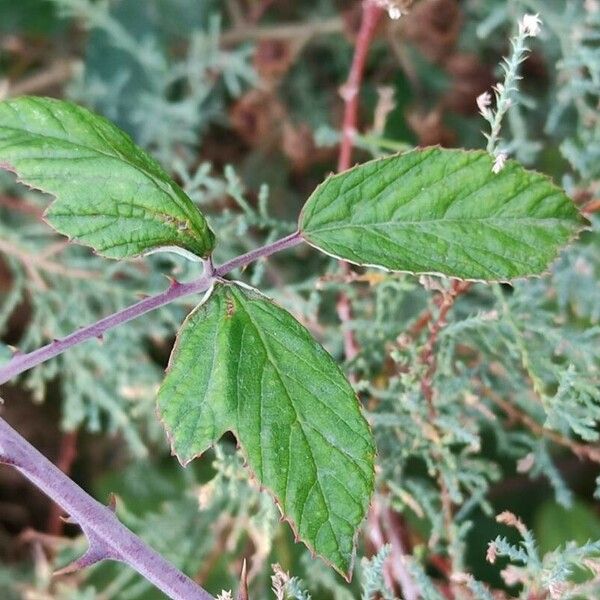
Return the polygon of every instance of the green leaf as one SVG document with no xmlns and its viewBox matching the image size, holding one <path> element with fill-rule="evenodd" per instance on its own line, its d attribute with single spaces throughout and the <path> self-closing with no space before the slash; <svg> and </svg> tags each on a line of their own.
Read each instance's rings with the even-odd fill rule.
<svg viewBox="0 0 600 600">
<path fill-rule="evenodd" d="M 60 232 L 95 249 L 98 253 L 111 258 L 132 257 L 158 248 L 175 247 L 202 257 L 209 255 L 214 246 L 214 236 L 205 219 L 185 193 L 178 187 L 156 161 L 134 144 L 130 137 L 107 120 L 83 108 L 68 102 L 39 97 L 24 97 L 0 103 L 0 166 L 17 173 L 19 180 L 34 188 L 54 195 L 57 199 L 46 212 L 47 221 Z"/>
<path fill-rule="evenodd" d="M 228 430 L 235 434 L 249 466 L 261 484 L 273 494 L 285 518 L 289 520 L 298 537 L 345 576 L 350 576 L 356 531 L 366 513 L 374 483 L 374 442 L 353 390 L 332 358 L 289 313 L 257 293 L 231 285 L 220 285 L 207 302 L 193 311 L 180 330 L 165 379 L 158 394 L 158 406 L 174 451 L 183 465 L 204 452 Z"/>
<path fill-rule="evenodd" d="M 327 179 L 309 198 L 300 218 L 300 229 L 305 240 L 323 252 L 357 264 L 381 267 L 396 271 L 441 274 L 464 279 L 504 281 L 543 272 L 557 255 L 559 248 L 575 236 L 585 222 L 569 198 L 545 176 L 527 170 L 510 160 L 498 174 L 492 173 L 493 159 L 486 152 L 428 148 L 373 161 Z"/>
</svg>

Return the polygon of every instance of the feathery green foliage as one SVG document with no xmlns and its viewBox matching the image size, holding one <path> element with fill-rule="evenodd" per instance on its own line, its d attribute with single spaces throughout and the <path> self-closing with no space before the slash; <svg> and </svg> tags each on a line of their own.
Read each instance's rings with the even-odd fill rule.
<svg viewBox="0 0 600 600">
<path fill-rule="evenodd" d="M 592 493 L 597 472 L 585 450 L 595 446 L 600 360 L 600 238 L 598 218 L 591 217 L 591 229 L 559 256 L 545 277 L 498 286 L 473 285 L 447 314 L 435 347 L 436 369 L 433 378 L 435 417 L 431 418 L 420 384 L 427 367 L 419 359 L 431 333 L 421 318 L 429 311 L 434 322 L 451 283 L 434 277 L 417 278 L 365 268 L 348 277 L 335 261 L 306 250 L 251 265 L 236 277 L 260 288 L 307 327 L 347 373 L 352 373 L 378 446 L 376 488 L 403 517 L 408 574 L 423 598 L 439 598 L 442 586 L 462 598 L 483 598 L 488 587 L 496 596 L 517 594 L 514 576 L 537 594 L 598 595 L 597 577 L 586 571 L 586 587 L 576 587 L 571 572 L 578 561 L 595 568 L 594 542 L 570 548 L 567 523 L 537 525 L 541 507 L 550 494 L 581 522 L 572 507 Z M 259 81 L 251 61 L 262 41 L 220 42 L 236 26 L 222 3 L 207 1 L 200 12 L 192 0 L 138 2 L 95 3 L 88 0 L 55 0 L 65 18 L 50 29 L 60 48 L 72 48 L 67 36 L 79 24 L 91 32 L 80 37 L 85 50 L 65 94 L 118 123 L 176 179 L 219 234 L 216 263 L 292 232 L 303 200 L 333 165 L 326 147 L 318 147 L 319 160 L 303 171 L 285 160 L 276 141 L 279 126 L 328 124 L 334 144 L 340 139 L 332 104 L 350 66 L 351 48 L 345 35 L 313 33 L 312 22 L 335 24 L 339 7 L 329 0 L 273 5 L 261 20 L 260 29 L 287 23 L 305 26 L 312 38 L 291 38 L 295 61 L 280 81 L 269 82 L 267 99 L 278 98 L 289 111 L 258 143 L 243 141 L 243 153 L 227 150 L 240 143 L 229 119 L 237 96 Z M 258 491 L 229 435 L 187 469 L 184 481 L 172 486 L 172 474 L 182 472 L 172 460 L 165 475 L 155 462 L 140 463 L 141 474 L 123 466 L 147 454 L 167 460 L 168 451 L 152 405 L 174 334 L 193 304 L 187 298 L 84 345 L 23 375 L 20 381 L 35 401 L 60 406 L 60 426 L 105 434 L 83 438 L 76 476 L 95 487 L 99 499 L 114 489 L 123 498 L 134 528 L 157 545 L 172 532 L 203 530 L 195 548 L 172 542 L 173 559 L 193 575 L 198 561 L 214 563 L 209 590 L 237 589 L 240 556 L 251 556 L 251 597 L 271 598 L 271 561 L 302 580 L 301 593 L 334 600 L 358 599 L 365 582 L 361 569 L 349 585 L 294 541 L 268 494 Z M 523 12 L 540 12 L 543 28 L 506 118 L 502 150 L 560 182 L 581 207 L 594 198 L 597 157 L 597 56 L 598 14 L 593 2 L 495 0 L 485 3 L 460 3 L 463 25 L 458 34 L 460 51 L 436 62 L 416 39 L 392 29 L 372 46 L 361 102 L 361 128 L 354 141 L 364 157 L 414 147 L 418 137 L 407 124 L 408 106 L 434 111 L 416 117 L 425 126 L 441 111 L 459 146 L 481 147 L 482 118 L 475 116 L 475 98 L 488 84 L 468 72 L 468 57 L 476 56 L 479 67 L 499 62 Z M 0 172 L 1 196 L 20 198 L 24 212 L 0 204 L 0 251 L 7 274 L 0 288 L 0 319 L 6 360 L 15 346 L 26 352 L 136 301 L 138 294 L 163 290 L 165 274 L 185 281 L 199 275 L 201 266 L 172 255 L 152 256 L 142 262 L 116 263 L 102 260 L 81 247 L 67 246 L 35 217 L 48 201 Z M 120 566 L 101 565 L 74 578 L 43 579 L 48 564 L 23 560 L 0 569 L 0 596 L 17 597 L 25 590 L 69 600 L 100 597 L 154 598 L 145 583 Z M 521 515 L 540 542 L 538 557 L 499 575 L 506 563 L 483 564 L 487 541 L 505 533 L 492 516 L 507 507 Z M 384 80 L 395 88 L 397 105 L 383 131 L 369 128 L 376 88 Z M 449 93 L 468 83 L 461 113 L 445 113 Z M 341 293 L 349 299 L 353 315 L 341 327 L 332 308 Z M 89 455 L 113 472 L 113 479 L 98 488 L 99 475 L 85 469 Z M 361 352 L 344 363 L 342 331 L 353 331 Z M 415 26 L 418 13 L 407 13 L 399 21 L 400 28 Z M 359 537 L 358 557 L 371 558 L 370 547 Z M 451 520 L 444 516 L 443 489 L 451 499 Z M 543 545 L 541 528 L 557 536 L 552 546 Z M 10 7 L 14 14 L 37 2 L 25 0 Z M 108 458 L 100 441 L 110 435 Z M 157 505 L 143 508 L 147 497 L 156 497 Z M 427 32 L 427 21 L 419 20 L 419 32 Z M 10 539 L 0 524 L 0 541 Z"/>
</svg>

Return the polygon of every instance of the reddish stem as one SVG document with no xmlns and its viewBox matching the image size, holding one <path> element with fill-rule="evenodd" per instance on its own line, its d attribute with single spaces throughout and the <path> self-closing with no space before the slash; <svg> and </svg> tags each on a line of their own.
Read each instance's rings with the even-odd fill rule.
<svg viewBox="0 0 600 600">
<path fill-rule="evenodd" d="M 421 383 L 422 392 L 428 403 L 429 413 L 432 420 L 436 418 L 437 414 L 433 402 L 433 377 L 435 373 L 437 365 L 435 357 L 435 346 L 440 332 L 446 324 L 447 315 L 453 306 L 457 298 L 468 290 L 470 286 L 470 282 L 455 280 L 450 291 L 444 296 L 440 305 L 437 319 L 429 324 L 429 336 L 419 356 L 420 362 L 426 367 L 426 371 Z"/>
<path fill-rule="evenodd" d="M 434 427 L 438 416 L 438 411 L 434 399 L 433 379 L 437 368 L 435 349 L 440 331 L 446 326 L 448 313 L 454 305 L 457 298 L 468 290 L 471 284 L 465 281 L 455 280 L 452 284 L 451 289 L 443 295 L 437 318 L 433 321 L 430 320 L 433 313 L 429 312 L 429 317 L 424 322 L 429 324 L 429 336 L 419 356 L 419 361 L 427 368 L 421 382 L 421 390 L 426 401 L 430 420 Z M 440 496 L 445 527 L 449 537 L 453 525 L 453 509 L 451 497 L 445 480 L 440 470 L 437 477 L 440 492 Z M 445 592 L 446 597 L 454 598 L 449 587 Z M 448 561 L 449 567 L 448 574 L 451 570 L 451 561 Z M 436 458 L 437 452 L 433 452 Z"/>
<path fill-rule="evenodd" d="M 600 199 L 594 199 L 596 200 L 592 200 L 586 204 L 583 208 L 583 212 L 589 214 L 600 212 Z"/>
<path fill-rule="evenodd" d="M 345 104 L 342 128 L 342 136 L 338 164 L 338 172 L 344 171 L 351 167 L 354 137 L 358 126 L 358 117 L 360 94 L 368 52 L 377 26 L 383 14 L 383 10 L 371 0 L 364 0 L 362 6 L 362 14 L 360 27 L 356 42 L 354 54 L 348 79 L 340 91 Z M 359 352 L 359 347 L 353 331 L 345 327 L 343 333 L 345 357 L 349 360 L 353 359 Z M 352 306 L 347 294 L 341 292 L 337 304 L 337 313 L 343 325 L 352 320 Z M 344 274 L 349 274 L 351 269 L 347 262 L 339 261 Z"/>
<path fill-rule="evenodd" d="M 368 52 L 377 26 L 383 14 L 383 10 L 370 0 L 363 0 L 361 24 L 356 42 L 352 64 L 348 79 L 341 89 L 341 93 L 345 106 L 342 129 L 342 137 L 338 165 L 338 171 L 347 170 L 351 166 L 354 137 L 358 127 L 358 117 L 360 94 Z"/>
<path fill-rule="evenodd" d="M 32 216 L 38 219 L 41 219 L 43 215 L 43 210 L 39 207 L 29 203 L 21 198 L 8 196 L 0 196 L 0 206 L 8 209 Z"/>
</svg>

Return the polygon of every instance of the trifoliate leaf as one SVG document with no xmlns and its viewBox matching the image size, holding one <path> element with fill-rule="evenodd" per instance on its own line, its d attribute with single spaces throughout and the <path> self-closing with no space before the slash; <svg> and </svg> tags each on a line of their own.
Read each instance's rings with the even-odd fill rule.
<svg viewBox="0 0 600 600">
<path fill-rule="evenodd" d="M 190 314 L 180 330 L 167 373 L 158 395 L 158 406 L 175 454 L 185 464 L 205 451 L 228 430 L 235 434 L 248 463 L 259 482 L 273 494 L 282 512 L 302 541 L 346 576 L 350 574 L 357 527 L 364 518 L 374 486 L 374 442 L 353 390 L 332 358 L 289 313 L 257 293 L 232 285 L 220 285 L 206 302 Z"/>
<path fill-rule="evenodd" d="M 466 279 L 503 281 L 544 272 L 557 255 L 560 247 L 572 239 L 585 222 L 569 198 L 545 176 L 525 169 L 514 161 L 509 161 L 498 174 L 492 172 L 493 158 L 485 152 L 428 148 L 373 161 L 327 179 L 309 198 L 300 219 L 300 231 L 307 242 L 326 253 L 357 264 L 375 266 L 397 271 L 440 274 Z"/>
<path fill-rule="evenodd" d="M 39 97 L 23 97 L 0 103 L 0 166 L 15 172 L 22 183 L 56 196 L 56 201 L 47 209 L 46 218 L 59 232 L 95 249 L 98 253 L 111 258 L 132 257 L 161 247 L 175 247 L 205 258 L 214 247 L 214 236 L 205 219 L 192 202 L 155 160 L 134 144 L 130 137 L 107 120 L 83 108 L 68 102 Z"/>
</svg>

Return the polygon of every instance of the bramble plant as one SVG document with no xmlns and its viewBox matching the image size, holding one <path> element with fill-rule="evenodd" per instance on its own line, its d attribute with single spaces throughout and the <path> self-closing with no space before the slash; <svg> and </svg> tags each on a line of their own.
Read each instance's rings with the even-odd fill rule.
<svg viewBox="0 0 600 600">
<path fill-rule="evenodd" d="M 33 545 L 35 569 L 0 546 L 0 596 L 70 600 L 159 598 L 212 600 L 211 592 L 233 587 L 241 569 L 237 600 L 273 596 L 280 600 L 396 600 L 490 600 L 497 597 L 548 598 L 597 597 L 599 579 L 600 521 L 580 498 L 590 495 L 600 456 L 598 225 L 598 39 L 600 8 L 597 2 L 521 0 L 462 3 L 452 0 L 363 0 L 347 10 L 331 0 L 307 3 L 248 0 L 208 4 L 199 12 L 193 0 L 96 2 L 92 0 L 44 0 L 60 16 L 90 32 L 84 60 L 67 64 L 65 100 L 26 95 L 53 88 L 52 72 L 23 82 L 0 79 L 0 385 L 19 379 L 21 390 L 7 385 L 0 399 L 0 462 L 15 468 L 55 503 L 42 535 L 8 519 L 0 521 L 0 541 L 10 548 L 18 531 Z M 57 459 L 19 423 L 21 391 L 52 408 L 56 388 L 61 441 Z M 78 451 L 101 450 L 106 436 L 120 441 L 86 473 L 86 454 L 69 475 Z M 340 86 L 340 130 L 331 130 L 326 110 Z M 84 535 L 62 535 L 61 509 Z M 485 58 L 507 54 L 495 74 Z M 27 14 L 29 0 L 0 14 Z M 99 499 L 113 493 L 107 507 L 78 486 L 78 480 Z M 364 120 L 377 91 L 372 129 Z M 353 167 L 355 150 L 374 159 Z M 282 183 L 275 154 L 288 161 Z M 103 433 L 89 441 L 76 438 L 87 431 Z M 505 25 L 515 30 L 507 53 Z M 539 498 L 518 492 L 527 485 Z M 216 600 L 234 599 L 225 590 Z"/>
<path fill-rule="evenodd" d="M 109 258 L 124 259 L 163 250 L 181 251 L 193 260 L 204 260 L 204 276 L 187 284 L 173 281 L 169 289 L 29 354 L 18 355 L 0 369 L 1 383 L 73 346 L 184 295 L 205 294 L 181 327 L 158 398 L 158 409 L 174 453 L 184 465 L 211 447 L 227 430 L 235 433 L 247 463 L 260 485 L 269 490 L 300 540 L 347 578 L 351 578 L 355 536 L 373 494 L 375 444 L 352 387 L 331 357 L 300 323 L 258 291 L 224 278 L 230 270 L 305 241 L 318 250 L 355 264 L 468 280 L 505 282 L 515 278 L 542 274 L 565 244 L 586 224 L 569 198 L 545 176 L 528 171 L 512 160 L 495 173 L 494 158 L 485 152 L 426 148 L 372 161 L 327 179 L 309 198 L 300 216 L 298 232 L 215 268 L 211 259 L 216 238 L 200 211 L 164 170 L 123 132 L 103 118 L 69 102 L 41 98 L 25 97 L 0 103 L 0 163 L 17 174 L 20 182 L 55 196 L 45 219 L 59 232 Z M 77 519 L 85 507 L 68 504 L 64 480 L 52 488 L 53 473 L 34 470 L 35 457 L 4 423 L 0 445 L 2 460 L 19 468 Z M 110 557 L 130 561 L 110 534 L 115 521 L 99 521 L 88 515 L 82 524 L 91 546 L 77 567 Z M 207 597 L 186 595 L 146 564 L 141 572 L 174 598 Z"/>
</svg>

